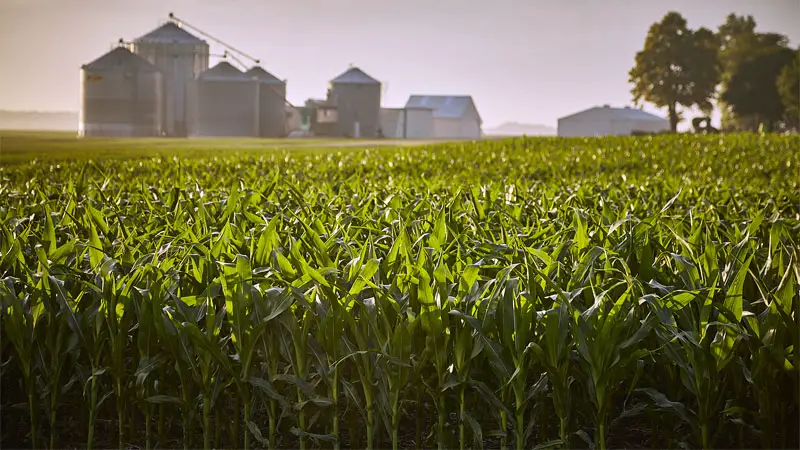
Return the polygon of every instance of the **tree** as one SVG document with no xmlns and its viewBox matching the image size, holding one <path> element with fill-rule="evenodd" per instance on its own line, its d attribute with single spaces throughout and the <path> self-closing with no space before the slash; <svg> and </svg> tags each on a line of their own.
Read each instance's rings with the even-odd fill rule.
<svg viewBox="0 0 800 450">
<path fill-rule="evenodd" d="M 780 95 L 785 112 L 785 119 L 790 126 L 800 128 L 800 46 L 795 53 L 793 62 L 784 67 L 777 80 L 777 90 Z"/>
<path fill-rule="evenodd" d="M 778 47 L 784 47 L 789 44 L 786 36 L 773 33 L 756 33 L 756 23 L 752 16 L 737 16 L 731 13 L 724 23 L 718 27 L 717 36 L 719 45 L 718 58 L 720 70 L 720 93 L 725 92 L 731 80 L 742 64 L 764 52 L 772 51 Z M 732 107 L 723 100 L 720 94 L 719 108 L 722 114 L 722 127 L 728 129 L 747 128 L 747 123 L 758 123 L 757 118 L 734 113 Z"/>
<path fill-rule="evenodd" d="M 779 46 L 768 51 L 763 50 L 751 58 L 740 64 L 721 96 L 722 100 L 730 106 L 735 114 L 740 117 L 755 116 L 754 126 L 764 123 L 769 131 L 773 129 L 775 124 L 783 119 L 785 110 L 778 88 L 777 81 L 783 69 L 791 64 L 795 57 L 794 51 L 786 47 Z"/>
<path fill-rule="evenodd" d="M 636 54 L 635 65 L 629 73 L 630 81 L 634 86 L 631 91 L 635 103 L 640 104 L 642 100 L 652 103 L 661 108 L 667 108 L 672 132 L 676 131 L 680 119 L 678 106 L 689 108 L 696 106 L 705 113 L 709 113 L 713 108 L 712 101 L 719 78 L 717 54 L 718 50 L 717 36 L 706 28 L 701 28 L 696 31 L 689 29 L 685 20 L 678 12 L 668 12 L 661 21 L 650 26 L 643 49 Z"/>
</svg>

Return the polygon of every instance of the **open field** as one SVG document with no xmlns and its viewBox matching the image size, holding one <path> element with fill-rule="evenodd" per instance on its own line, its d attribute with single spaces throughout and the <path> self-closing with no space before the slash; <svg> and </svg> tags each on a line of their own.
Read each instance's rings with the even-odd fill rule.
<svg viewBox="0 0 800 450">
<path fill-rule="evenodd" d="M 78 141 L 58 135 L 16 135 L 4 138 L 0 181 L 0 277 L 2 377 L 2 447 L 367 448 L 799 448 L 800 399 L 798 310 L 800 306 L 800 136 L 746 135 L 584 139 L 537 138 L 407 146 L 331 147 L 331 142 L 306 142 L 309 147 L 235 141 Z"/>
<path fill-rule="evenodd" d="M 243 138 L 232 139 L 140 138 L 78 138 L 73 132 L 11 131 L 0 130 L 0 164 L 11 165 L 33 160 L 66 159 L 110 159 L 152 157 L 159 156 L 204 157 L 215 156 L 222 153 L 259 154 L 266 150 L 284 149 L 355 148 L 397 146 L 411 146 L 428 145 L 443 142 L 434 140 L 390 140 L 297 138 L 275 139 Z"/>
</svg>

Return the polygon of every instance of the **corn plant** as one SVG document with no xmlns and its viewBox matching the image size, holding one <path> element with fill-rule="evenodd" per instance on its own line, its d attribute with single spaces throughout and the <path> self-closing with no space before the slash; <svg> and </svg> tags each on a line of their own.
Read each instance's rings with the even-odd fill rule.
<svg viewBox="0 0 800 450">
<path fill-rule="evenodd" d="M 128 158 L 79 148 L 85 141 L 70 141 L 21 165 L 22 152 L 0 164 L 0 377 L 3 447 L 284 448 L 560 448 L 799 447 L 795 424 L 800 420 L 800 355 L 798 351 L 800 188 L 798 136 L 724 135 L 595 138 L 591 139 L 519 138 L 409 147 L 290 149 L 250 147 L 179 150 L 166 143 Z M 128 141 L 111 140 L 102 145 L 125 147 Z"/>
</svg>

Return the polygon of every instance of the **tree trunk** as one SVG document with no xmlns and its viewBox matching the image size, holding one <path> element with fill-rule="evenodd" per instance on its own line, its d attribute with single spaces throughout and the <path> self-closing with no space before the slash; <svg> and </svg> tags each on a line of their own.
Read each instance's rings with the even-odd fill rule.
<svg viewBox="0 0 800 450">
<path fill-rule="evenodd" d="M 674 102 L 668 106 L 668 113 L 670 125 L 670 129 L 672 133 L 677 132 L 677 127 L 679 119 L 677 111 L 677 106 Z"/>
</svg>

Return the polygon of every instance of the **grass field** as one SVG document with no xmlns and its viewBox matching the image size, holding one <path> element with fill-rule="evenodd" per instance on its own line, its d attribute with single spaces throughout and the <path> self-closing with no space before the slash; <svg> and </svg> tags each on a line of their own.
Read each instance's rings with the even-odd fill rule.
<svg viewBox="0 0 800 450">
<path fill-rule="evenodd" d="M 138 448 L 799 448 L 800 330 L 798 323 L 800 272 L 800 137 L 763 135 L 683 136 L 581 139 L 539 138 L 396 146 L 367 143 L 345 148 L 324 140 L 291 147 L 288 141 L 78 140 L 66 136 L 16 133 L 3 138 L 0 171 L 1 447 Z"/>
<path fill-rule="evenodd" d="M 315 151 L 321 148 L 352 148 L 396 146 L 400 145 L 411 146 L 434 144 L 436 140 L 406 140 L 328 139 L 310 138 L 276 139 L 243 138 L 235 139 L 137 138 L 78 138 L 75 133 L 68 132 L 8 131 L 0 130 L 0 164 L 11 165 L 23 163 L 33 160 L 50 160 L 123 159 L 161 156 L 166 157 L 176 156 L 196 158 L 214 156 L 220 153 L 260 154 L 265 150 L 311 148 Z"/>
</svg>

